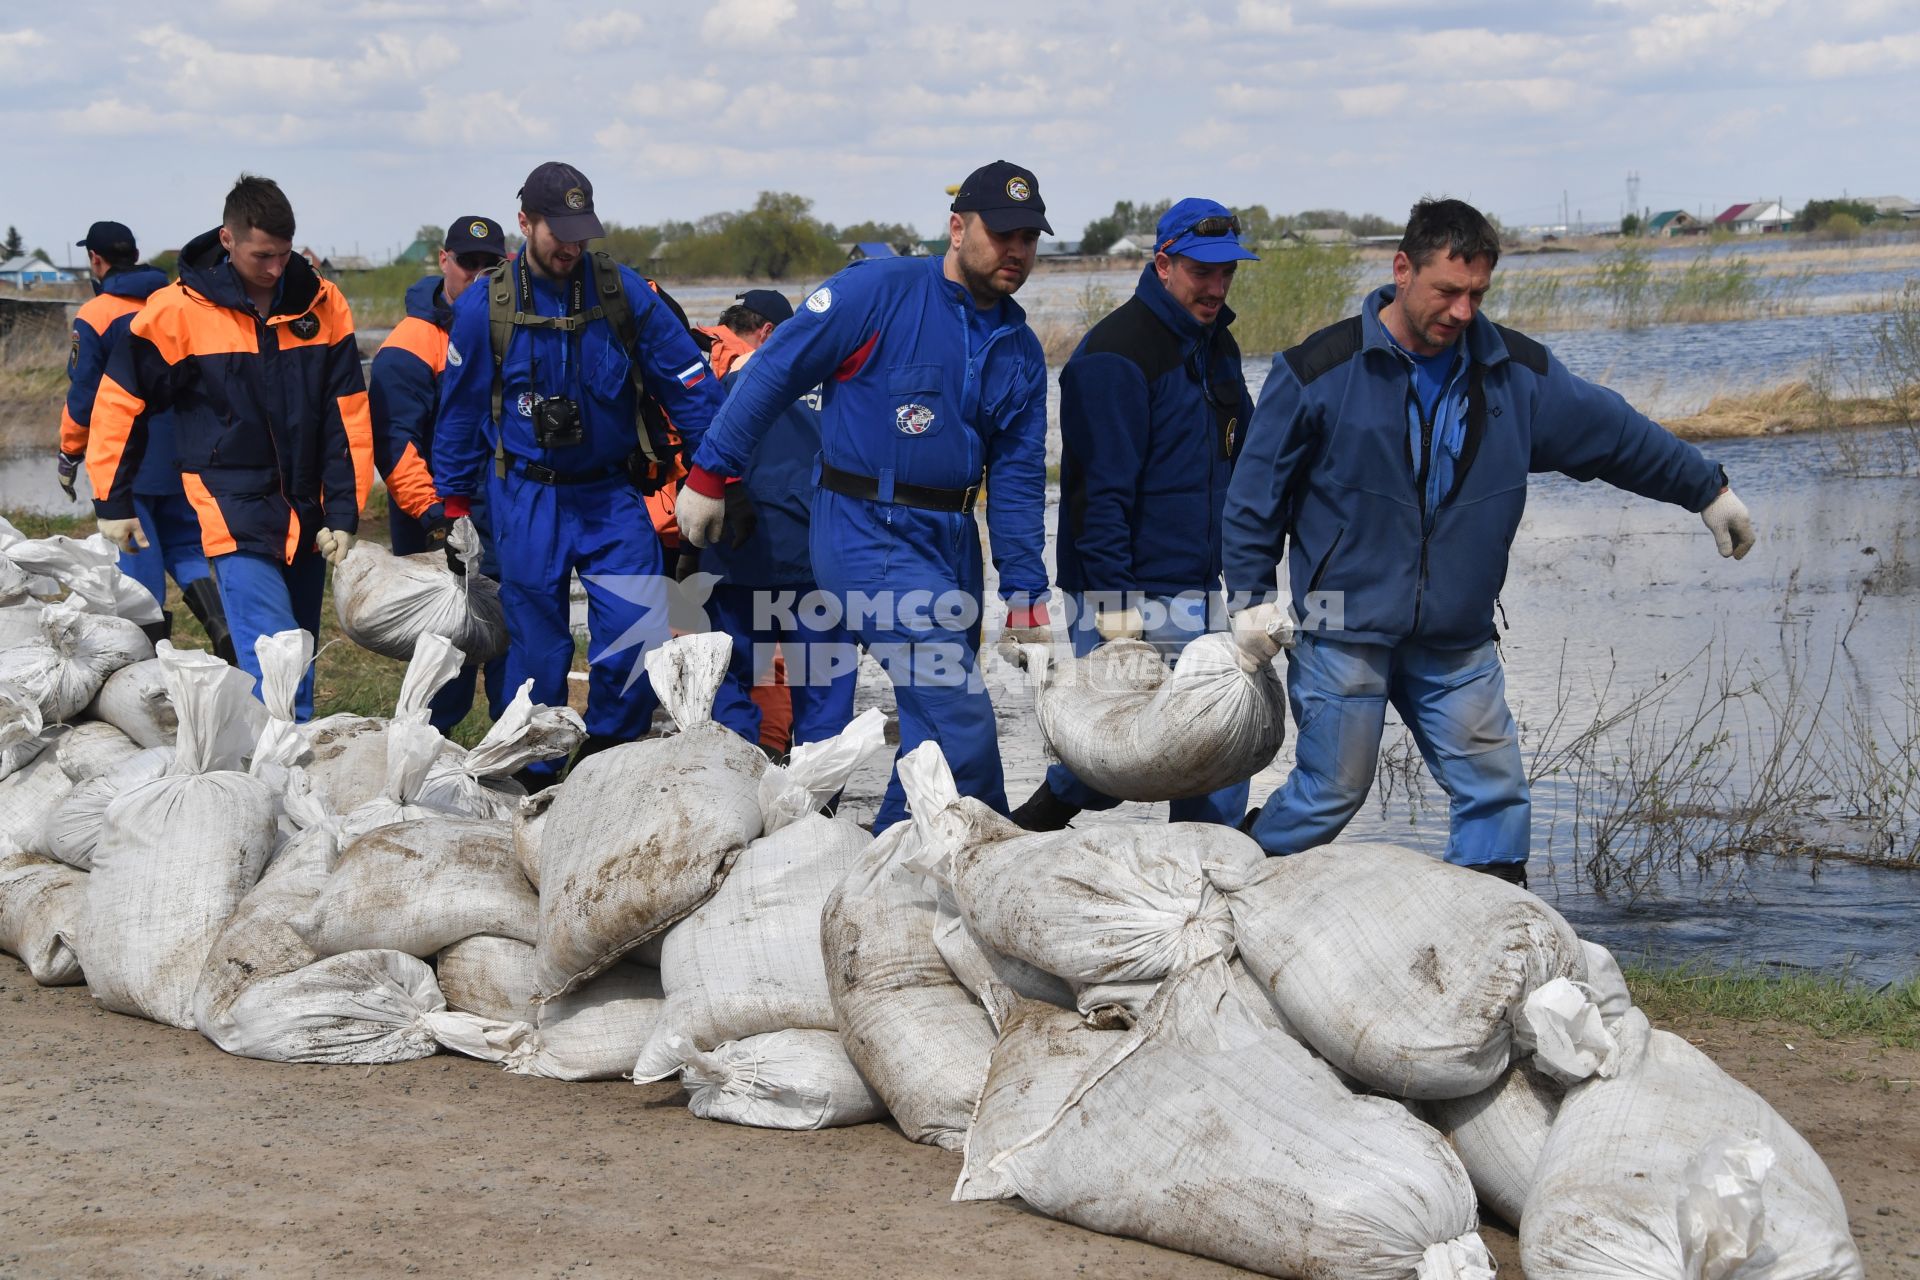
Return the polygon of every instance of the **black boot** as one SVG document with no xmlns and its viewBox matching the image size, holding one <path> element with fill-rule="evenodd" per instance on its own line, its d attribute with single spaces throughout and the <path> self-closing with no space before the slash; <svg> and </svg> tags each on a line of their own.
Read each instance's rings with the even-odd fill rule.
<svg viewBox="0 0 1920 1280">
<path fill-rule="evenodd" d="M 1525 861 L 1507 861 L 1472 864 L 1470 869 L 1487 874 L 1525 889 L 1528 884 Z"/>
<path fill-rule="evenodd" d="M 1010 814 L 1011 821 L 1030 832 L 1050 832 L 1065 829 L 1080 812 L 1079 808 L 1059 799 L 1044 780 L 1030 798 Z"/>
<path fill-rule="evenodd" d="M 609 735 L 595 735 L 589 734 L 576 750 L 571 760 L 569 770 L 576 768 L 587 758 L 613 747 L 625 744 L 630 739 Z"/>
<path fill-rule="evenodd" d="M 238 666 L 234 644 L 217 586 L 212 577 L 194 581 L 181 589 L 182 600 L 206 632 L 215 654 L 229 664 Z"/>
<path fill-rule="evenodd" d="M 157 646 L 160 641 L 170 639 L 172 630 L 172 616 L 170 612 L 163 611 L 161 619 L 157 622 L 143 625 L 141 629 L 151 643 Z"/>
</svg>

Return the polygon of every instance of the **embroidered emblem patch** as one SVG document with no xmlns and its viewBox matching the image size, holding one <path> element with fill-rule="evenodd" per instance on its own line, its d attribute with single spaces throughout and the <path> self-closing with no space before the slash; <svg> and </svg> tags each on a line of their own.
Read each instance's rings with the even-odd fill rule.
<svg viewBox="0 0 1920 1280">
<path fill-rule="evenodd" d="M 822 286 L 807 297 L 804 304 L 807 309 L 816 313 L 823 313 L 828 310 L 832 302 L 832 294 L 828 287 Z"/>
<path fill-rule="evenodd" d="M 297 318 L 290 323 L 289 328 L 296 337 L 303 340 L 309 340 L 317 336 L 320 330 L 320 322 L 314 314 L 308 313 Z"/>
<path fill-rule="evenodd" d="M 1015 201 L 1024 202 L 1030 198 L 1031 191 L 1025 179 L 1016 175 L 1008 180 L 1006 186 L 1007 195 Z"/>
<path fill-rule="evenodd" d="M 911 436 L 917 436 L 926 432 L 935 421 L 935 412 L 928 407 L 914 403 L 899 406 L 896 410 L 896 425 L 901 433 Z"/>
</svg>

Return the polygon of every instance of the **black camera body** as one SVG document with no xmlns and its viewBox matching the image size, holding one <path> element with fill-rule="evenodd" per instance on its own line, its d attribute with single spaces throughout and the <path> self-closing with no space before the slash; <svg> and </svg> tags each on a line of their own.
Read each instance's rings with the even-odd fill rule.
<svg viewBox="0 0 1920 1280">
<path fill-rule="evenodd" d="M 584 439 L 584 424 L 578 403 L 568 397 L 548 397 L 534 404 L 532 418 L 536 443 L 544 451 L 580 445 Z"/>
</svg>

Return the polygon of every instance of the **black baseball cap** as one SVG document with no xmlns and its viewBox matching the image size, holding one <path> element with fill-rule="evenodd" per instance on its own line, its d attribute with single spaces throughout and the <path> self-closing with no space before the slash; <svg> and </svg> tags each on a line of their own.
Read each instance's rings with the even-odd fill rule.
<svg viewBox="0 0 1920 1280">
<path fill-rule="evenodd" d="M 580 171 L 570 165 L 558 161 L 542 163 L 529 174 L 519 193 L 522 211 L 544 218 L 555 236 L 562 241 L 579 242 L 600 238 L 605 235 L 604 227 L 594 212 L 591 183 Z"/>
<path fill-rule="evenodd" d="M 95 221 L 90 227 L 86 237 L 76 243 L 80 247 L 86 248 L 103 256 L 116 251 L 125 254 L 137 254 L 136 238 L 127 226 L 116 221 Z"/>
<path fill-rule="evenodd" d="M 448 226 L 444 239 L 444 248 L 455 255 L 466 253 L 487 253 L 499 258 L 507 256 L 503 228 L 493 220 L 478 216 L 462 216 Z"/>
<path fill-rule="evenodd" d="M 770 289 L 751 289 L 736 296 L 737 301 L 765 319 L 778 324 L 792 318 L 794 314 L 790 301 L 780 292 Z"/>
<path fill-rule="evenodd" d="M 1002 159 L 976 169 L 960 186 L 950 207 L 953 212 L 977 212 L 990 230 L 1001 233 L 1033 227 L 1050 234 L 1052 229 L 1045 216 L 1045 203 L 1041 196 L 1036 178 L 1031 171 Z"/>
</svg>

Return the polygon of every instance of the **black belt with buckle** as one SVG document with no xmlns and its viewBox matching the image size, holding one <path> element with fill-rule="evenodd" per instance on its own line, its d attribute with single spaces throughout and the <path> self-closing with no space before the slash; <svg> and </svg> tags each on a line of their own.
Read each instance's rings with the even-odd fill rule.
<svg viewBox="0 0 1920 1280">
<path fill-rule="evenodd" d="M 626 475 L 628 469 L 625 462 L 584 471 L 561 471 L 508 453 L 506 457 L 511 471 L 535 483 L 552 486 L 565 486 L 591 484 Z"/>
<path fill-rule="evenodd" d="M 894 483 L 889 501 L 895 504 L 934 511 L 971 514 L 982 486 L 976 483 L 963 489 L 940 488 L 902 483 Z M 873 501 L 882 501 L 880 482 L 875 478 L 841 470 L 821 461 L 820 484 L 828 490 L 846 496 Z"/>
</svg>

